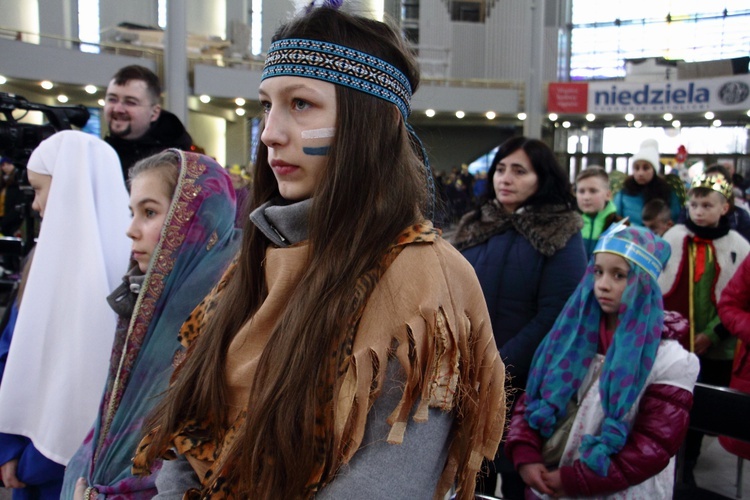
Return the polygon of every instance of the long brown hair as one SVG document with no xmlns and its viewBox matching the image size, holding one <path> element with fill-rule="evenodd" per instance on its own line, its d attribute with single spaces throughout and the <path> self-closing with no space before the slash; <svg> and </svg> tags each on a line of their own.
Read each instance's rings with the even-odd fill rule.
<svg viewBox="0 0 750 500">
<path fill-rule="evenodd" d="M 377 264 L 396 237 L 408 226 L 422 219 L 427 198 L 424 171 L 399 110 L 393 104 L 358 91 L 336 85 L 337 125 L 325 172 L 315 190 L 309 220 L 309 262 L 260 359 L 250 394 L 251 411 L 232 451 L 233 467 L 227 473 L 238 484 L 240 497 L 281 498 L 305 496 L 307 484 L 322 454 L 326 466 L 322 481 L 331 480 L 339 459 L 333 447 L 332 430 L 326 438 L 324 450 L 315 449 L 315 412 L 336 416 L 334 405 L 318 408 L 317 390 L 327 383 L 331 392 L 338 390 L 326 379 L 352 312 L 351 295 L 359 277 Z M 151 450 L 169 448 L 169 437 L 178 429 L 179 423 L 192 418 L 202 420 L 210 415 L 215 437 L 220 435 L 227 419 L 225 373 L 226 353 L 232 339 L 259 308 L 266 292 L 262 264 L 269 240 L 249 221 L 245 226 L 238 268 L 226 288 L 218 307 L 179 374 L 152 422 L 158 428 Z M 415 92 L 419 81 L 417 65 L 397 32 L 383 23 L 342 13 L 328 8 L 320 8 L 280 28 L 273 39 L 304 38 L 338 43 L 376 56 L 398 67 L 408 78 Z M 268 148 L 260 142 L 251 203 L 251 210 L 280 195 L 268 162 Z"/>
</svg>

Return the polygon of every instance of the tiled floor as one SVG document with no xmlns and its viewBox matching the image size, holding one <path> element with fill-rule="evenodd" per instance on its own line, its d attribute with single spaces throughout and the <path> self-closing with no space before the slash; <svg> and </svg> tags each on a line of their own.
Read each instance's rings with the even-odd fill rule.
<svg viewBox="0 0 750 500">
<path fill-rule="evenodd" d="M 694 471 L 696 482 L 699 487 L 725 496 L 731 499 L 736 498 L 736 476 L 737 458 L 724 450 L 716 438 L 712 437 L 704 437 L 702 452 Z M 744 468 L 742 494 L 743 498 L 750 499 L 750 465 L 745 461 Z"/>
</svg>

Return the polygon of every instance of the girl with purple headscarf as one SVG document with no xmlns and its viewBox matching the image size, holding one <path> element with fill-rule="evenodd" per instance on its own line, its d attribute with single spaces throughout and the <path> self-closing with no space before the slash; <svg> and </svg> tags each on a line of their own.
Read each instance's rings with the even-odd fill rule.
<svg viewBox="0 0 750 500">
<path fill-rule="evenodd" d="M 660 238 L 643 229 L 619 224 L 601 236 L 582 281 L 563 309 L 552 329 L 536 352 L 525 394 L 516 405 L 505 449 L 532 493 L 541 497 L 651 498 L 671 498 L 675 456 L 687 430 L 693 389 L 698 373 L 697 358 L 672 339 L 687 327 L 679 315 L 664 312 L 661 292 L 656 280 L 670 254 L 669 246 Z"/>
</svg>

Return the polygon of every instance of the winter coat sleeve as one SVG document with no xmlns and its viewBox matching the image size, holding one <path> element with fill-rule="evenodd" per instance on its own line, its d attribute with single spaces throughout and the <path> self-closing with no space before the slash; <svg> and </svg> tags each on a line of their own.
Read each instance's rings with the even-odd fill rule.
<svg viewBox="0 0 750 500">
<path fill-rule="evenodd" d="M 750 255 L 744 260 L 735 274 L 724 289 L 719 300 L 718 309 L 719 315 L 722 323 L 732 334 L 738 336 L 744 343 L 750 343 Z"/>
<path fill-rule="evenodd" d="M 505 450 L 506 455 L 513 463 L 516 471 L 521 465 L 535 463 L 543 463 L 541 450 L 543 444 L 543 440 L 537 431 L 531 427 L 524 417 L 526 406 L 526 395 L 525 393 L 520 396 L 515 405 L 510 425 L 506 433 Z"/>
<path fill-rule="evenodd" d="M 581 233 L 578 232 L 571 237 L 563 248 L 545 260 L 538 286 L 536 313 L 529 323 L 500 348 L 501 354 L 510 375 L 516 379 L 512 381 L 514 387 L 525 387 L 527 375 L 536 349 L 551 328 L 566 302 L 578 285 L 586 269 L 586 257 Z"/>
<path fill-rule="evenodd" d="M 26 445 L 26 440 L 21 436 L 10 434 L 0 433 L 0 465 L 3 465 L 11 460 L 20 458 Z"/>
<path fill-rule="evenodd" d="M 573 465 L 560 467 L 561 478 L 566 495 L 574 497 L 582 497 L 600 495 L 623 490 L 633 485 L 638 484 L 662 471 L 679 449 L 683 441 L 689 425 L 689 415 L 692 404 L 692 393 L 679 387 L 663 384 L 652 384 L 646 390 L 640 402 L 637 415 L 625 445 L 621 451 L 611 457 L 611 462 L 607 475 L 603 477 L 598 475 L 578 460 Z"/>
<path fill-rule="evenodd" d="M 53 481 L 61 481 L 65 470 L 64 466 L 47 458 L 36 449 L 30 441 L 28 443 L 19 459 L 17 474 L 18 479 L 28 485 L 41 485 Z"/>
</svg>

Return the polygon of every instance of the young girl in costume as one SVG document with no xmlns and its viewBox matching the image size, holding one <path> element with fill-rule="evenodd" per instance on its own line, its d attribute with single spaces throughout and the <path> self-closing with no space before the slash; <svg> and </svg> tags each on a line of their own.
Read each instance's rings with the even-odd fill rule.
<svg viewBox="0 0 750 500">
<path fill-rule="evenodd" d="M 583 279 L 536 353 L 526 392 L 516 405 L 507 438 L 506 450 L 529 488 L 538 496 L 613 498 L 671 498 L 674 478 L 674 457 L 687 431 L 693 389 L 699 369 L 697 358 L 686 351 L 674 337 L 687 328 L 684 319 L 666 321 L 657 277 L 670 254 L 668 244 L 644 228 L 627 228 L 620 224 L 613 227 L 600 238 Z"/>
<path fill-rule="evenodd" d="M 632 174 L 627 177 L 622 188 L 615 194 L 613 202 L 619 215 L 623 217 L 627 217 L 632 225 L 643 226 L 642 211 L 645 204 L 656 198 L 661 199 L 670 206 L 671 219 L 677 222 L 681 206 L 680 198 L 668 180 L 677 180 L 676 177 L 666 180 L 660 176 L 658 171 L 661 166 L 657 140 L 648 139 L 643 141 L 639 149 L 631 159 Z"/>
<path fill-rule="evenodd" d="M 28 180 L 36 193 L 32 207 L 44 218 L 14 330 L 0 389 L 0 433 L 0 461 L 5 485 L 14 487 L 14 498 L 59 499 L 64 468 L 82 441 L 95 418 L 107 373 L 107 362 L 112 346 L 116 317 L 104 299 L 117 285 L 127 266 L 129 247 L 125 232 L 129 223 L 127 192 L 116 153 L 109 145 L 94 136 L 78 131 L 62 131 L 41 142 L 28 159 Z"/>
<path fill-rule="evenodd" d="M 160 494 L 218 498 L 341 498 L 354 494 L 365 498 L 442 496 L 457 482 L 460 498 L 471 498 L 482 457 L 493 457 L 502 434 L 504 417 L 504 370 L 492 336 L 482 292 L 469 264 L 434 229 L 424 215 L 430 204 L 426 185 L 431 175 L 419 158 L 420 148 L 406 123 L 410 98 L 419 81 L 416 63 L 398 33 L 382 23 L 322 7 L 280 28 L 270 46 L 259 92 L 265 115 L 251 200 L 252 214 L 244 227 L 240 258 L 181 329 L 188 350 L 134 460 L 135 470 L 146 473 L 158 457 L 179 459 L 165 461 L 156 483 Z"/>
<path fill-rule="evenodd" d="M 115 496 L 119 498 L 150 499 L 156 494 L 154 479 L 161 463 L 154 463 L 152 476 L 134 477 L 131 472 L 131 460 L 141 435 L 145 419 L 167 387 L 173 364 L 183 351 L 178 339 L 179 328 L 184 320 L 216 283 L 239 248 L 239 232 L 234 229 L 235 196 L 231 181 L 225 170 L 212 159 L 203 155 L 175 150 L 167 150 L 137 163 L 130 171 L 130 209 L 134 216 L 126 234 L 132 239 L 133 262 L 121 285 L 109 296 L 108 301 L 119 318 L 110 362 L 109 375 L 96 422 L 66 469 L 63 498 L 72 498 L 77 481 L 81 478 L 77 493 L 88 498 Z"/>
</svg>

